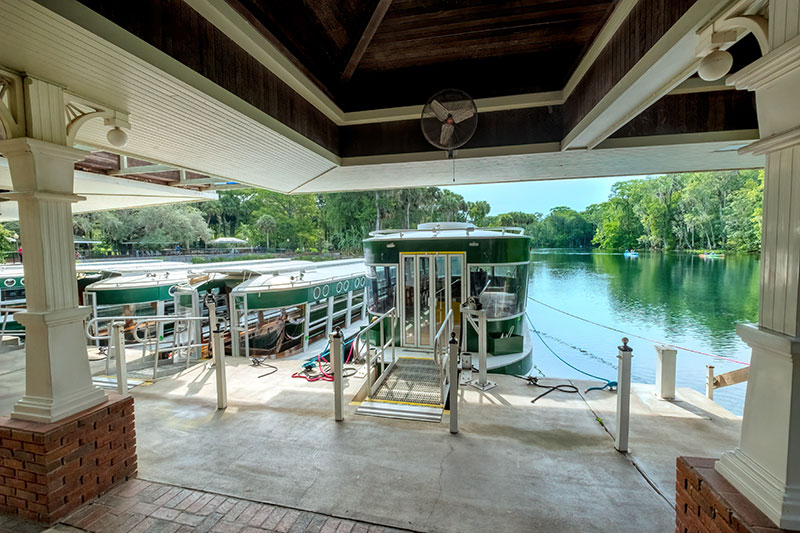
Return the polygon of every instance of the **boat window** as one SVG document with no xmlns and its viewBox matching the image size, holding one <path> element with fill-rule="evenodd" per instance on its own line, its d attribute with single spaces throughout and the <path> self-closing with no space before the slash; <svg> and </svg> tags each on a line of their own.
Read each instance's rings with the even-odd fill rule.
<svg viewBox="0 0 800 533">
<path fill-rule="evenodd" d="M 395 304 L 395 289 L 397 281 L 397 266 L 367 266 L 367 284 L 366 282 L 368 307 L 369 311 L 374 314 L 382 314 L 390 310 Z"/>
<path fill-rule="evenodd" d="M 516 315 L 522 312 L 525 306 L 527 271 L 528 264 L 520 265 L 486 265 L 470 267 L 470 295 L 476 297 L 487 312 L 487 318 L 501 318 Z"/>
</svg>

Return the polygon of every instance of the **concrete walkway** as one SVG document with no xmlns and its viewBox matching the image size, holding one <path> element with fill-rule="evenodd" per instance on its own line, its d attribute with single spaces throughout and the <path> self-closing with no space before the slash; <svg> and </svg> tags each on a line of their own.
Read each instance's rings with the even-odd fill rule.
<svg viewBox="0 0 800 533">
<path fill-rule="evenodd" d="M 554 392 L 532 404 L 530 400 L 541 391 L 511 376 L 496 376 L 499 387 L 485 395 L 469 387 L 461 390 L 460 434 L 449 435 L 447 415 L 440 424 L 355 416 L 355 405 L 346 406 L 344 423 L 333 421 L 332 384 L 290 378 L 299 367 L 298 361 L 277 361 L 278 373 L 258 379 L 267 370 L 250 366 L 248 361 L 228 358 L 229 408 L 225 411 L 215 410 L 214 372 L 200 365 L 173 377 L 134 389 L 140 479 L 147 480 L 356 521 L 420 531 L 673 531 L 675 459 L 678 455 L 714 456 L 737 445 L 739 419 L 690 391 L 682 391 L 682 403 L 650 401 L 648 386 L 636 386 L 632 401 L 632 456 L 617 453 L 607 429 L 613 433 L 615 393 L 593 392 L 587 396 Z M 4 375 L 0 364 L 0 389 L 23 376 L 19 371 Z M 347 379 L 346 398 L 353 397 L 363 380 Z M 7 413 L 11 407 L 3 393 L 0 409 Z"/>
</svg>

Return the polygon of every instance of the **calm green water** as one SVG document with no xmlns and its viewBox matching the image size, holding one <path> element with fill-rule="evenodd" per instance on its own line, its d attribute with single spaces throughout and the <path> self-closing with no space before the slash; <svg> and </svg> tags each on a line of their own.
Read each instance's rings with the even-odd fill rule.
<svg viewBox="0 0 800 533">
<path fill-rule="evenodd" d="M 532 255 L 532 271 L 529 296 L 567 312 L 626 332 L 741 361 L 749 361 L 749 349 L 734 332 L 736 323 L 757 321 L 759 284 L 759 257 L 730 255 L 723 260 L 704 260 L 691 254 L 665 254 L 641 252 L 639 258 L 626 258 L 622 255 L 564 250 L 536 250 Z M 616 379 L 617 347 L 620 343 L 621 334 L 562 314 L 529 300 L 528 313 L 550 347 L 570 363 L 590 373 L 610 379 Z M 713 364 L 717 374 L 740 368 L 739 364 L 679 350 L 677 367 L 679 387 L 688 387 L 704 392 L 706 364 Z M 634 348 L 632 376 L 634 382 L 655 383 L 656 353 L 651 342 L 631 337 L 630 345 Z M 584 377 L 559 361 L 536 338 L 533 374 L 570 378 Z M 733 413 L 742 414 L 745 392 L 745 383 L 715 391 L 715 400 Z"/>
</svg>

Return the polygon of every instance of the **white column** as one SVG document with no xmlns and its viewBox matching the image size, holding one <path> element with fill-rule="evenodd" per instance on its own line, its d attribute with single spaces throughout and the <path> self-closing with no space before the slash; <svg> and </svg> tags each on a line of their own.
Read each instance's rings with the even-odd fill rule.
<svg viewBox="0 0 800 533">
<path fill-rule="evenodd" d="M 728 78 L 728 83 L 742 89 L 755 91 L 761 139 L 741 151 L 766 155 L 761 273 L 761 299 L 758 325 L 740 325 L 736 330 L 753 350 L 739 447 L 735 451 L 725 453 L 715 466 L 718 471 L 781 528 L 793 530 L 800 529 L 800 99 L 800 18 L 796 0 L 771 0 L 770 5 L 770 51 L 757 61 Z"/>
<path fill-rule="evenodd" d="M 106 394 L 93 385 L 88 361 L 83 322 L 90 312 L 90 308 L 78 306 L 76 277 L 73 244 L 71 203 L 82 199 L 73 194 L 74 162 L 86 158 L 87 152 L 30 138 L 18 138 L 0 141 L 0 152 L 8 159 L 14 192 L 2 195 L 19 202 L 20 230 L 23 249 L 27 310 L 14 316 L 26 328 L 26 395 L 14 405 L 11 417 L 41 422 L 53 422 L 103 402 Z"/>
</svg>

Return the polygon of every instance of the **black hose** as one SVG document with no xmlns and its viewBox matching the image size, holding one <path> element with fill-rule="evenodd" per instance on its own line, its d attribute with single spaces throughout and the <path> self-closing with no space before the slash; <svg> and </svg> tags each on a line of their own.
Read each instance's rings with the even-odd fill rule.
<svg viewBox="0 0 800 533">
<path fill-rule="evenodd" d="M 566 393 L 578 393 L 579 389 L 575 386 L 571 384 L 543 385 L 538 383 L 539 378 L 534 376 L 526 376 L 512 375 L 515 377 L 524 380 L 529 384 L 540 388 L 547 389 L 545 392 L 535 397 L 530 403 L 534 403 L 539 399 L 555 391 Z"/>
<path fill-rule="evenodd" d="M 257 367 L 265 367 L 270 369 L 270 371 L 257 377 L 260 378 L 271 375 L 277 372 L 278 368 L 272 364 L 266 363 L 266 356 L 260 358 L 256 357 L 251 357 L 252 366 Z"/>
</svg>

